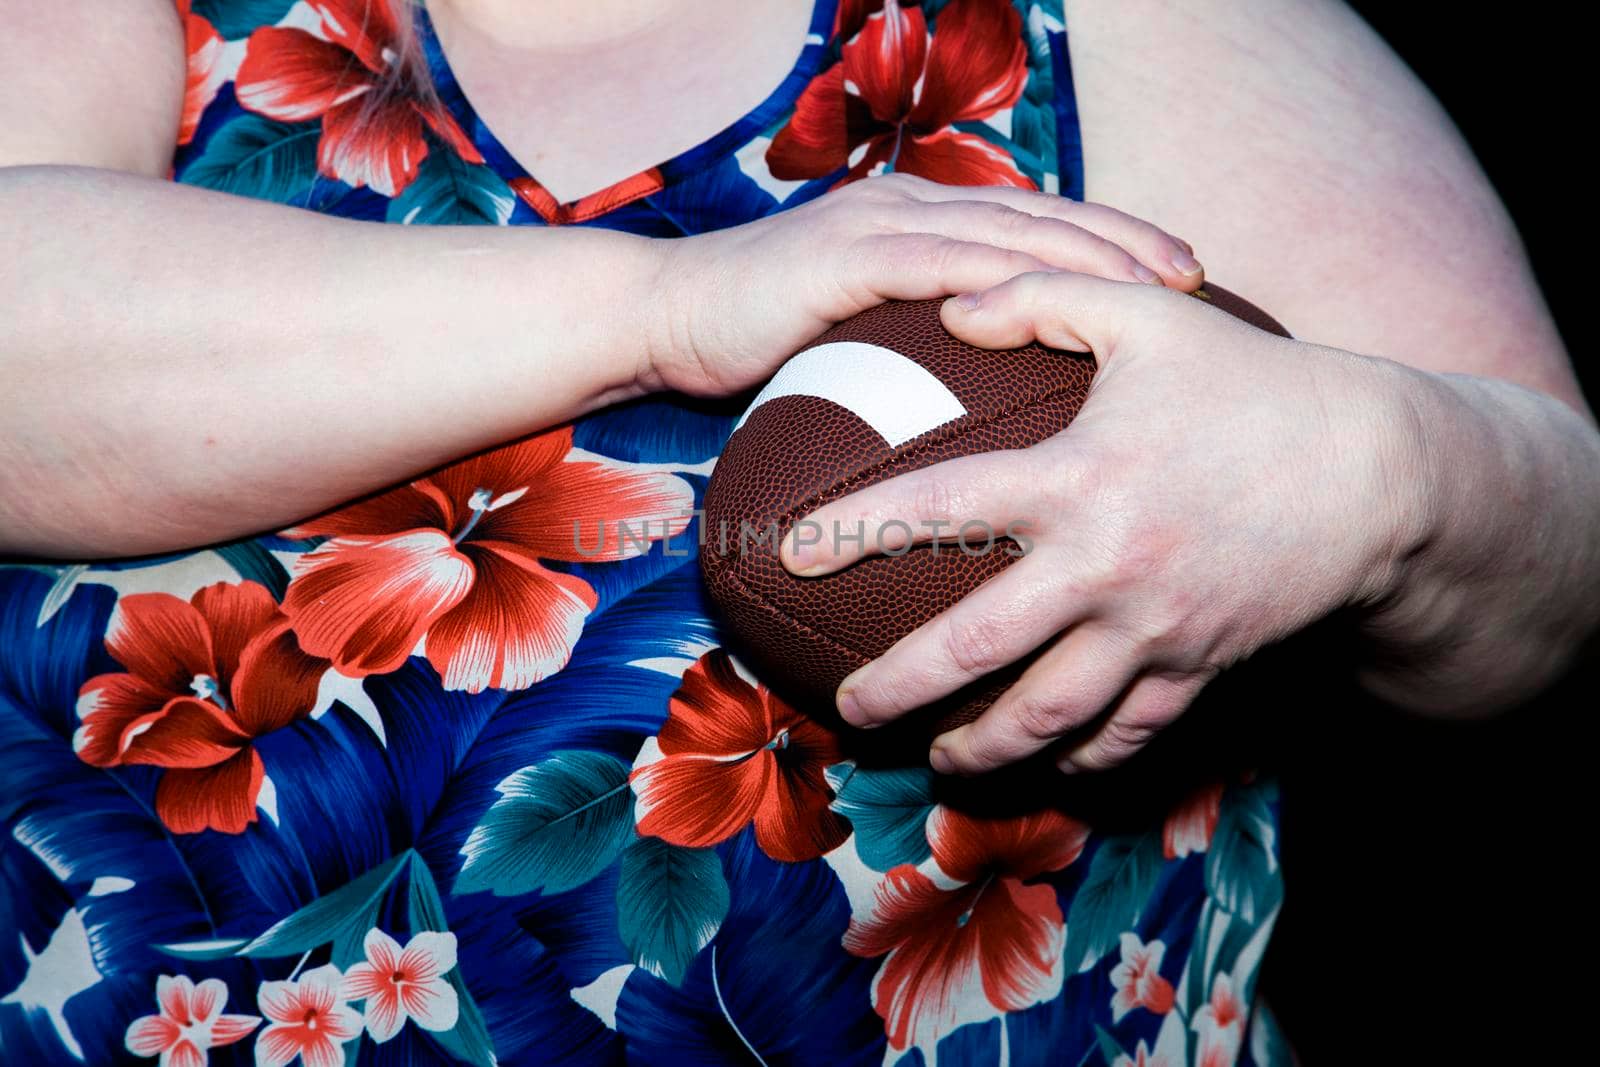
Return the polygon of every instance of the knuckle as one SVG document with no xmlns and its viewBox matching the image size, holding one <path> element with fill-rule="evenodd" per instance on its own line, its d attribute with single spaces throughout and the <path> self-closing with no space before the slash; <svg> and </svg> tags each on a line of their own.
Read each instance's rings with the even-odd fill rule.
<svg viewBox="0 0 1600 1067">
<path fill-rule="evenodd" d="M 914 239 L 918 242 L 913 248 L 912 255 L 916 257 L 926 270 L 939 277 L 946 276 L 958 268 L 960 262 L 963 258 L 971 255 L 974 250 L 972 246 L 953 239 L 940 237 L 923 237 Z"/>
<path fill-rule="evenodd" d="M 866 278 L 874 281 L 904 275 L 923 276 L 942 272 L 953 253 L 943 246 L 952 243 L 935 235 L 886 230 L 873 233 L 856 242 L 857 256 L 856 265 Z"/>
<path fill-rule="evenodd" d="M 1129 270 L 1138 262 L 1137 257 L 1119 242 L 1100 235 L 1091 235 L 1092 252 L 1109 268 L 1120 270 Z"/>
<path fill-rule="evenodd" d="M 973 727 L 961 732 L 960 753 L 964 758 L 959 760 L 961 765 L 971 768 L 982 768 L 1000 765 L 1008 761 L 1008 755 L 1000 735 L 995 730 Z"/>
<path fill-rule="evenodd" d="M 911 198 L 917 182 L 912 177 L 901 172 L 890 172 L 853 183 L 847 189 L 853 188 L 858 191 L 857 195 L 862 198 L 884 201 L 903 201 Z"/>
<path fill-rule="evenodd" d="M 1026 692 L 1018 693 L 1010 703 L 1007 713 L 1015 728 L 1032 741 L 1045 743 L 1055 740 L 1067 731 L 1069 724 L 1064 706 L 1060 699 L 1052 695 Z"/>
<path fill-rule="evenodd" d="M 981 219 L 985 227 L 1008 243 L 1014 240 L 1029 228 L 1029 223 L 1037 222 L 1037 219 L 998 202 L 973 202 L 970 207 Z"/>
<path fill-rule="evenodd" d="M 957 509 L 960 494 L 955 490 L 946 477 L 929 473 L 917 478 L 913 484 L 909 503 L 912 517 L 921 518 L 949 519 Z"/>
<path fill-rule="evenodd" d="M 988 617 L 980 616 L 973 619 L 948 623 L 944 629 L 944 651 L 954 665 L 964 674 L 970 676 L 984 675 L 1009 662 L 1006 652 L 1005 634 L 1007 627 Z"/>
<path fill-rule="evenodd" d="M 1053 478 L 1048 480 L 1046 492 L 1050 506 L 1059 511 L 1077 510 L 1095 501 L 1100 497 L 1104 475 L 1101 463 L 1093 456 L 1082 450 L 1068 448 L 1063 455 L 1057 458 Z"/>
<path fill-rule="evenodd" d="M 907 695 L 905 682 L 893 669 L 885 670 L 881 666 L 856 686 L 853 695 L 857 707 L 867 720 L 876 722 L 888 719 L 908 706 L 905 701 Z"/>
<path fill-rule="evenodd" d="M 1107 757 L 1113 760 L 1125 759 L 1144 747 L 1156 735 L 1156 727 L 1151 724 L 1125 716 L 1117 715 L 1108 720 L 1102 728 L 1100 750 Z"/>
</svg>

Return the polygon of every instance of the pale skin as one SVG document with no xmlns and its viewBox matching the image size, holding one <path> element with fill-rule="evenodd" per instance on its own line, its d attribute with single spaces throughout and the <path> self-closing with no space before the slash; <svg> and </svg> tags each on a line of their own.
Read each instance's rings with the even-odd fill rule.
<svg viewBox="0 0 1600 1067">
<path fill-rule="evenodd" d="M 194 544 L 277 526 L 465 453 L 652 389 L 723 395 L 756 383 L 821 326 L 886 297 L 972 294 L 943 312 L 954 334 L 989 348 L 1033 340 L 1093 352 L 1102 369 L 1084 413 L 1063 435 L 1020 453 L 961 460 L 857 494 L 816 519 L 1034 518 L 1036 552 L 845 682 L 840 709 L 861 725 L 887 721 L 1043 644 L 1052 647 L 982 720 L 937 740 L 930 758 L 938 769 L 973 774 L 1046 749 L 1069 771 L 1117 765 L 1181 712 L 1216 671 L 1334 611 L 1350 611 L 1374 647 L 1361 675 L 1376 693 L 1407 708 L 1448 717 L 1509 707 L 1555 677 L 1595 626 L 1600 596 L 1600 442 L 1512 228 L 1476 166 L 1434 103 L 1343 5 L 1312 0 L 1220 5 L 1067 4 L 1091 195 L 1128 211 L 892 178 L 865 182 L 763 223 L 667 245 L 598 231 L 414 231 L 337 221 L 164 184 L 182 86 L 182 41 L 167 0 L 100 6 L 3 2 L 8 113 L 0 128 L 0 234 L 0 350 L 0 549 L 56 556 L 121 554 Z M 432 6 L 457 72 L 502 140 L 563 200 L 604 185 L 700 140 L 760 98 L 792 58 L 809 3 L 660 4 L 675 15 L 652 24 L 640 4 L 455 1 Z M 1199 284 L 1192 251 L 1226 284 L 1274 312 L 1302 341 L 1257 334 L 1177 292 Z M 737 77 L 693 78 L 674 36 L 749 40 Z M 597 128 L 586 107 L 651 117 L 611 147 L 560 134 Z M 46 43 L 78 37 L 95 25 L 66 78 Z M 850 560 L 825 554 L 791 563 L 823 572 Z M 543 85 L 527 70 L 566 71 Z"/>
</svg>

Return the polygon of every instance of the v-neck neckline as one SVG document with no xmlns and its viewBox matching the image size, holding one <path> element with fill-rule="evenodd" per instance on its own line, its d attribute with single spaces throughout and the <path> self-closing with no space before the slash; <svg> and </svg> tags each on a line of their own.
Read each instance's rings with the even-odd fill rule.
<svg viewBox="0 0 1600 1067">
<path fill-rule="evenodd" d="M 559 202 L 499 139 L 477 113 L 457 79 L 440 42 L 425 4 L 417 4 L 415 25 L 437 91 L 441 99 L 489 165 L 548 223 L 571 223 L 587 221 L 659 191 L 675 181 L 699 171 L 748 143 L 789 111 L 828 58 L 838 0 L 813 0 L 812 14 L 802 50 L 784 79 L 755 107 L 714 134 L 661 162 L 571 201 Z"/>
</svg>

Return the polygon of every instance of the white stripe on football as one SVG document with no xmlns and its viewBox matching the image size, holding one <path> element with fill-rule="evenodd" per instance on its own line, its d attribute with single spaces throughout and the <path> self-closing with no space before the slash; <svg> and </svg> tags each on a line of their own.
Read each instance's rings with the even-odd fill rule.
<svg viewBox="0 0 1600 1067">
<path fill-rule="evenodd" d="M 882 436 L 889 447 L 895 448 L 929 431 L 965 415 L 966 408 L 944 383 L 915 361 L 886 347 L 851 341 L 824 344 L 805 350 L 788 361 L 759 393 L 734 429 L 740 428 L 755 410 L 769 401 L 786 396 L 811 396 L 831 401 L 851 411 Z"/>
</svg>

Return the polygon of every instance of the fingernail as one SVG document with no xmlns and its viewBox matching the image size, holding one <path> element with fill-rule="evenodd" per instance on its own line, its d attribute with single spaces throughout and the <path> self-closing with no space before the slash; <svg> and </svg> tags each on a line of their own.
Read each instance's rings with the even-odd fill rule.
<svg viewBox="0 0 1600 1067">
<path fill-rule="evenodd" d="M 1141 263 L 1136 263 L 1133 268 L 1133 272 L 1136 278 L 1140 281 L 1147 284 L 1162 284 L 1160 276 L 1155 272 Z"/>
<path fill-rule="evenodd" d="M 841 685 L 836 697 L 836 705 L 840 715 L 848 724 L 860 729 L 869 729 L 879 724 L 865 720 L 853 689 L 849 687 L 851 681 L 847 678 L 846 683 Z"/>
<path fill-rule="evenodd" d="M 958 295 L 954 301 L 956 305 L 964 310 L 970 311 L 976 309 L 979 305 L 981 301 L 981 294 L 977 292 L 969 292 Z"/>
<path fill-rule="evenodd" d="M 1058 770 L 1063 774 L 1070 775 L 1078 773 L 1079 769 L 1068 757 L 1063 757 L 1057 761 Z"/>
<path fill-rule="evenodd" d="M 1203 266 L 1189 253 L 1182 250 L 1173 254 L 1171 258 L 1171 263 L 1178 271 L 1186 276 L 1191 276 L 1201 272 Z"/>
<path fill-rule="evenodd" d="M 929 757 L 929 764 L 936 773 L 947 775 L 955 774 L 955 765 L 951 757 L 945 749 L 936 743 L 930 750 Z"/>
<path fill-rule="evenodd" d="M 791 548 L 785 553 L 784 564 L 789 571 L 798 576 L 808 576 L 819 567 L 820 561 L 817 550 L 811 546 L 807 545 Z"/>
</svg>

